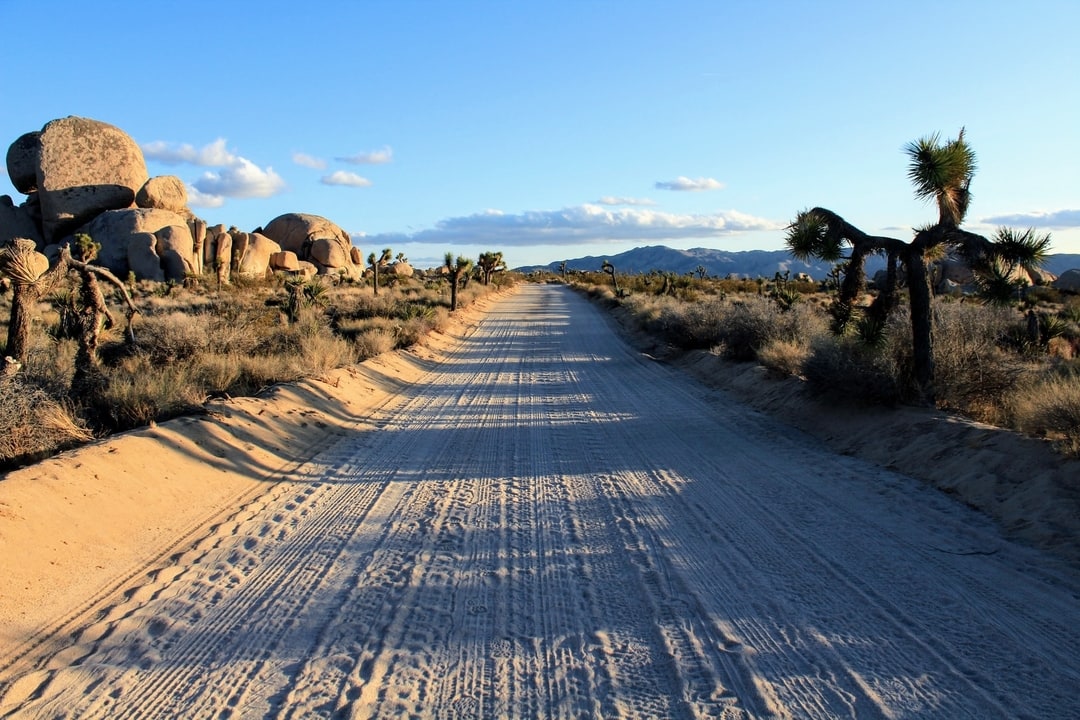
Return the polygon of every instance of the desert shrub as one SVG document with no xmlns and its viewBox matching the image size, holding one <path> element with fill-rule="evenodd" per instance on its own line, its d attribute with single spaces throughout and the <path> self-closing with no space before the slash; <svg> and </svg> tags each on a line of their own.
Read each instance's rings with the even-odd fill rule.
<svg viewBox="0 0 1080 720">
<path fill-rule="evenodd" d="M 356 363 L 357 355 L 355 347 L 345 339 L 326 333 L 317 333 L 309 336 L 304 339 L 301 353 L 297 359 L 297 372 L 301 375 L 322 373 L 335 368 Z"/>
<path fill-rule="evenodd" d="M 662 335 L 674 345 L 688 349 L 701 348 L 711 348 L 721 341 L 721 328 L 726 312 L 725 302 L 716 298 L 701 302 L 683 302 L 671 300 L 661 305 L 655 321 L 651 324 L 660 329 Z"/>
<path fill-rule="evenodd" d="M 353 341 L 358 359 L 363 360 L 374 357 L 394 349 L 395 343 L 395 338 L 393 333 L 379 327 L 373 327 L 361 331 L 353 337 Z"/>
<path fill-rule="evenodd" d="M 209 328 L 204 315 L 200 314 L 193 315 L 181 312 L 171 312 L 165 315 L 154 315 L 143 318 L 139 323 L 136 338 L 136 350 L 145 355 L 154 363 L 168 363 L 188 360 L 206 350 L 209 345 Z"/>
<path fill-rule="evenodd" d="M 777 338 L 769 341 L 761 348 L 757 352 L 758 361 L 772 372 L 784 377 L 802 375 L 803 366 L 810 353 L 810 346 L 798 340 Z"/>
<path fill-rule="evenodd" d="M 1080 298 L 1070 298 L 1061 309 L 1059 314 L 1062 319 L 1073 324 L 1080 324 Z"/>
<path fill-rule="evenodd" d="M 1016 425 L 1023 431 L 1033 434 L 1053 437 L 1058 439 L 1063 450 L 1068 454 L 1080 457 L 1080 372 L 1075 371 L 1067 374 L 1049 374 L 1011 394 Z"/>
<path fill-rule="evenodd" d="M 826 332 L 826 322 L 819 310 L 809 304 L 799 303 L 784 311 L 775 303 L 764 297 L 752 295 L 723 303 L 718 334 L 717 343 L 725 356 L 738 361 L 751 361 L 757 359 L 758 351 L 777 340 L 787 340 L 810 345 L 815 337 Z"/>
<path fill-rule="evenodd" d="M 92 434 L 82 421 L 73 415 L 71 409 L 22 376 L 0 377 L 0 467 L 10 467 L 18 463 L 45 457 L 67 447 L 91 439 Z"/>
<path fill-rule="evenodd" d="M 450 313 L 442 307 L 428 315 L 419 315 L 401 321 L 395 328 L 395 347 L 405 348 L 417 343 L 430 332 L 443 324 Z"/>
<path fill-rule="evenodd" d="M 162 365 L 154 363 L 148 356 L 140 354 L 125 358 L 116 366 L 107 369 L 105 381 L 94 397 L 81 398 L 84 406 L 97 425 L 110 430 L 123 430 L 145 425 L 152 421 L 165 419 L 189 412 L 199 407 L 206 396 L 189 363 L 180 363 Z"/>
<path fill-rule="evenodd" d="M 1003 348 L 1003 340 L 1017 324 L 1016 312 L 1006 308 L 962 303 L 941 303 L 934 306 L 934 335 L 935 391 L 939 405 L 989 423 L 1002 423 L 1005 418 L 1004 400 L 1029 368 L 1019 355 Z"/>
<path fill-rule="evenodd" d="M 829 397 L 833 400 L 858 405 L 896 405 L 909 395 L 904 378 L 906 374 L 889 347 L 869 346 L 853 337 L 822 334 L 815 338 L 801 367 L 809 388 L 816 394 Z"/>
</svg>

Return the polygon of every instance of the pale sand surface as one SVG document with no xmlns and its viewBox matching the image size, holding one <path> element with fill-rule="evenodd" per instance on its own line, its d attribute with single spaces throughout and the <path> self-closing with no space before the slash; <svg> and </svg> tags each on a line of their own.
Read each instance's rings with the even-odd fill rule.
<svg viewBox="0 0 1080 720">
<path fill-rule="evenodd" d="M 776 406 L 852 454 L 868 454 L 885 466 L 913 456 L 933 481 L 995 515 L 1017 544 L 984 516 L 910 478 L 828 450 L 814 440 L 627 348 L 596 309 L 563 288 L 529 286 L 463 314 L 456 325 L 412 352 L 390 354 L 315 381 L 277 387 L 267 398 L 211 403 L 208 414 L 118 436 L 6 476 L 0 492 L 0 716 L 25 717 L 1069 717 L 1080 685 L 1080 581 L 1075 570 L 1078 515 L 1071 466 L 1046 454 L 1043 444 L 930 414 L 907 419 L 841 411 L 817 416 L 789 384 L 763 386 L 752 369 L 721 369 L 705 353 L 679 361 L 745 397 Z M 884 443 L 869 428 L 888 428 Z"/>
</svg>

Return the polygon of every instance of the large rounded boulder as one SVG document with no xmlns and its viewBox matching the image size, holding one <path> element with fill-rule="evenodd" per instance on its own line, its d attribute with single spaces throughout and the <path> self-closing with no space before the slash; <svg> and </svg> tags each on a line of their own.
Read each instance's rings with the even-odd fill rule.
<svg viewBox="0 0 1080 720">
<path fill-rule="evenodd" d="M 38 136 L 38 157 L 36 171 L 36 184 L 41 206 L 45 242 L 56 242 L 107 210 L 130 208 L 134 206 L 136 195 L 149 179 L 143 154 L 137 143 L 119 128 L 96 120 L 72 116 L 47 123 Z"/>
<path fill-rule="evenodd" d="M 295 253 L 299 260 L 313 263 L 321 274 L 338 274 L 342 272 L 354 279 L 361 276 L 363 268 L 353 261 L 351 238 L 341 227 L 321 216 L 299 213 L 289 213 L 277 217 L 264 227 L 263 234 L 278 243 L 282 250 Z"/>
<path fill-rule="evenodd" d="M 136 195 L 135 201 L 138 207 L 145 208 L 163 209 L 182 214 L 186 208 L 188 199 L 185 185 L 180 178 L 170 175 L 149 178 Z"/>
<path fill-rule="evenodd" d="M 1059 290 L 1072 293 L 1080 293 L 1080 269 L 1070 269 L 1063 273 L 1052 283 L 1052 287 Z"/>
</svg>

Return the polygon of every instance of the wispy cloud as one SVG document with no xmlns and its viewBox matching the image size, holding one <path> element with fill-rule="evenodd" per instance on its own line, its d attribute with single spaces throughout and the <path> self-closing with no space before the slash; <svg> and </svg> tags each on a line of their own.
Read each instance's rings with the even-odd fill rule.
<svg viewBox="0 0 1080 720">
<path fill-rule="evenodd" d="M 200 207 L 221 207 L 225 198 L 261 198 L 270 197 L 285 190 L 287 184 L 271 167 L 261 168 L 249 160 L 228 149 L 224 138 L 220 138 L 200 148 L 185 143 L 179 144 L 162 141 L 153 141 L 142 145 L 144 157 L 170 165 L 187 164 L 221 169 L 204 172 L 202 176 L 189 185 L 189 204 Z"/>
<path fill-rule="evenodd" d="M 170 143 L 163 141 L 152 141 L 141 146 L 145 157 L 168 165 L 189 164 L 201 166 L 218 167 L 230 165 L 240 159 L 226 148 L 226 139 L 219 138 L 213 142 L 200 148 L 187 143 L 181 144 Z"/>
<path fill-rule="evenodd" d="M 612 206 L 655 206 L 656 202 L 648 198 L 639 198 L 612 196 L 605 196 L 596 200 L 597 204 Z"/>
<path fill-rule="evenodd" d="M 372 185 L 371 181 L 355 173 L 340 170 L 322 177 L 320 181 L 322 184 L 336 186 L 363 187 L 368 187 Z"/>
<path fill-rule="evenodd" d="M 300 152 L 293 152 L 292 159 L 295 164 L 306 167 L 320 170 L 326 168 L 327 163 L 324 159 Z"/>
<path fill-rule="evenodd" d="M 724 184 L 717 180 L 703 177 L 694 179 L 683 176 L 681 176 L 672 181 L 659 181 L 655 183 L 655 187 L 662 190 L 681 191 L 696 191 L 717 190 L 725 188 Z"/>
<path fill-rule="evenodd" d="M 390 146 L 386 146 L 381 149 L 367 152 L 362 152 L 349 156 L 341 156 L 333 158 L 337 161 L 352 164 L 383 164 L 390 163 L 393 158 L 393 151 Z"/>
<path fill-rule="evenodd" d="M 981 220 L 984 224 L 1058 229 L 1075 228 L 1080 227 L 1080 210 L 1060 210 L 1052 212 L 1034 212 L 988 217 Z"/>
<path fill-rule="evenodd" d="M 517 214 L 509 214 L 494 210 L 440 221 L 435 227 L 412 233 L 398 233 L 367 236 L 364 241 L 375 244 L 416 243 L 515 246 L 593 244 L 617 241 L 668 241 L 692 238 L 709 238 L 750 231 L 783 229 L 785 223 L 760 218 L 736 211 L 726 211 L 710 214 L 675 214 L 636 208 L 609 209 L 592 203 L 558 210 L 525 212 Z"/>
</svg>

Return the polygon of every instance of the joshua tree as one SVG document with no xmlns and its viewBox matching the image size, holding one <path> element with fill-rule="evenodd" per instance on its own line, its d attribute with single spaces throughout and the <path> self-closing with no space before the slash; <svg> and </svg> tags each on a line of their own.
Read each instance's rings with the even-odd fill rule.
<svg viewBox="0 0 1080 720">
<path fill-rule="evenodd" d="M 472 261 L 463 256 L 459 256 L 455 259 L 452 252 L 447 252 L 444 259 L 445 265 L 449 272 L 450 277 L 451 295 L 451 313 L 457 310 L 457 297 L 459 280 L 464 275 L 466 276 L 473 265 Z"/>
<path fill-rule="evenodd" d="M 480 254 L 477 262 L 477 266 L 482 273 L 484 286 L 489 285 L 492 275 L 496 272 L 502 271 L 506 269 L 502 252 L 485 252 Z"/>
<path fill-rule="evenodd" d="M 389 248 L 385 248 L 380 256 L 376 256 L 374 252 L 370 253 L 367 259 L 369 265 L 373 271 L 373 282 L 374 294 L 377 295 L 379 286 L 379 270 L 387 264 L 392 257 L 392 250 Z"/>
<path fill-rule="evenodd" d="M 70 245 L 63 246 L 57 264 L 43 273 L 42 268 L 47 268 L 47 260 L 36 251 L 34 241 L 17 238 L 0 251 L 0 268 L 13 280 L 13 298 L 6 353 L 20 363 L 26 363 L 29 350 L 30 311 L 36 301 L 53 290 L 70 271 L 76 271 L 81 279 L 76 323 L 79 333 L 79 349 L 76 356 L 73 389 L 77 391 L 95 374 L 98 366 L 97 351 L 100 329 L 113 326 L 113 319 L 104 300 L 98 281 L 102 279 L 116 287 L 120 292 L 127 306 L 127 334 L 131 339 L 131 319 L 136 311 L 126 287 L 116 276 L 104 268 L 90 264 L 95 258 L 100 246 L 92 241 L 89 235 L 79 234 L 75 236 L 75 252 L 79 258 L 74 257 Z"/>
<path fill-rule="evenodd" d="M 36 244 L 31 240 L 17 237 L 0 251 L 0 270 L 11 280 L 13 293 L 6 354 L 23 365 L 27 361 L 32 309 L 40 298 L 54 287 L 57 281 L 63 274 L 63 269 L 48 271 L 48 260 L 36 250 Z"/>
<path fill-rule="evenodd" d="M 885 286 L 869 311 L 873 319 L 884 319 L 897 304 L 898 264 L 905 270 L 909 294 L 915 378 L 926 400 L 932 401 L 934 374 L 930 276 L 928 269 L 930 261 L 948 251 L 956 252 L 966 258 L 976 273 L 985 274 L 996 263 L 1033 270 L 1044 261 L 1050 244 L 1050 235 L 1037 236 L 1033 230 L 1019 232 L 1000 227 L 993 240 L 960 228 L 968 209 L 971 197 L 969 188 L 976 166 L 974 150 L 967 144 L 962 128 L 956 139 L 942 142 L 937 134 L 910 143 L 904 149 L 910 160 L 908 174 L 920 199 L 936 201 L 940 215 L 936 223 L 916 230 L 914 238 L 908 242 L 889 237 L 872 236 L 853 226 L 831 210 L 819 207 L 800 212 L 788 228 L 786 240 L 788 248 L 797 259 L 814 257 L 831 262 L 846 259 L 844 274 L 833 309 L 836 330 L 841 331 L 857 316 L 855 302 L 866 286 L 865 263 L 869 255 L 884 254 L 887 258 L 887 278 Z M 850 257 L 842 255 L 845 245 L 850 247 Z"/>
</svg>

